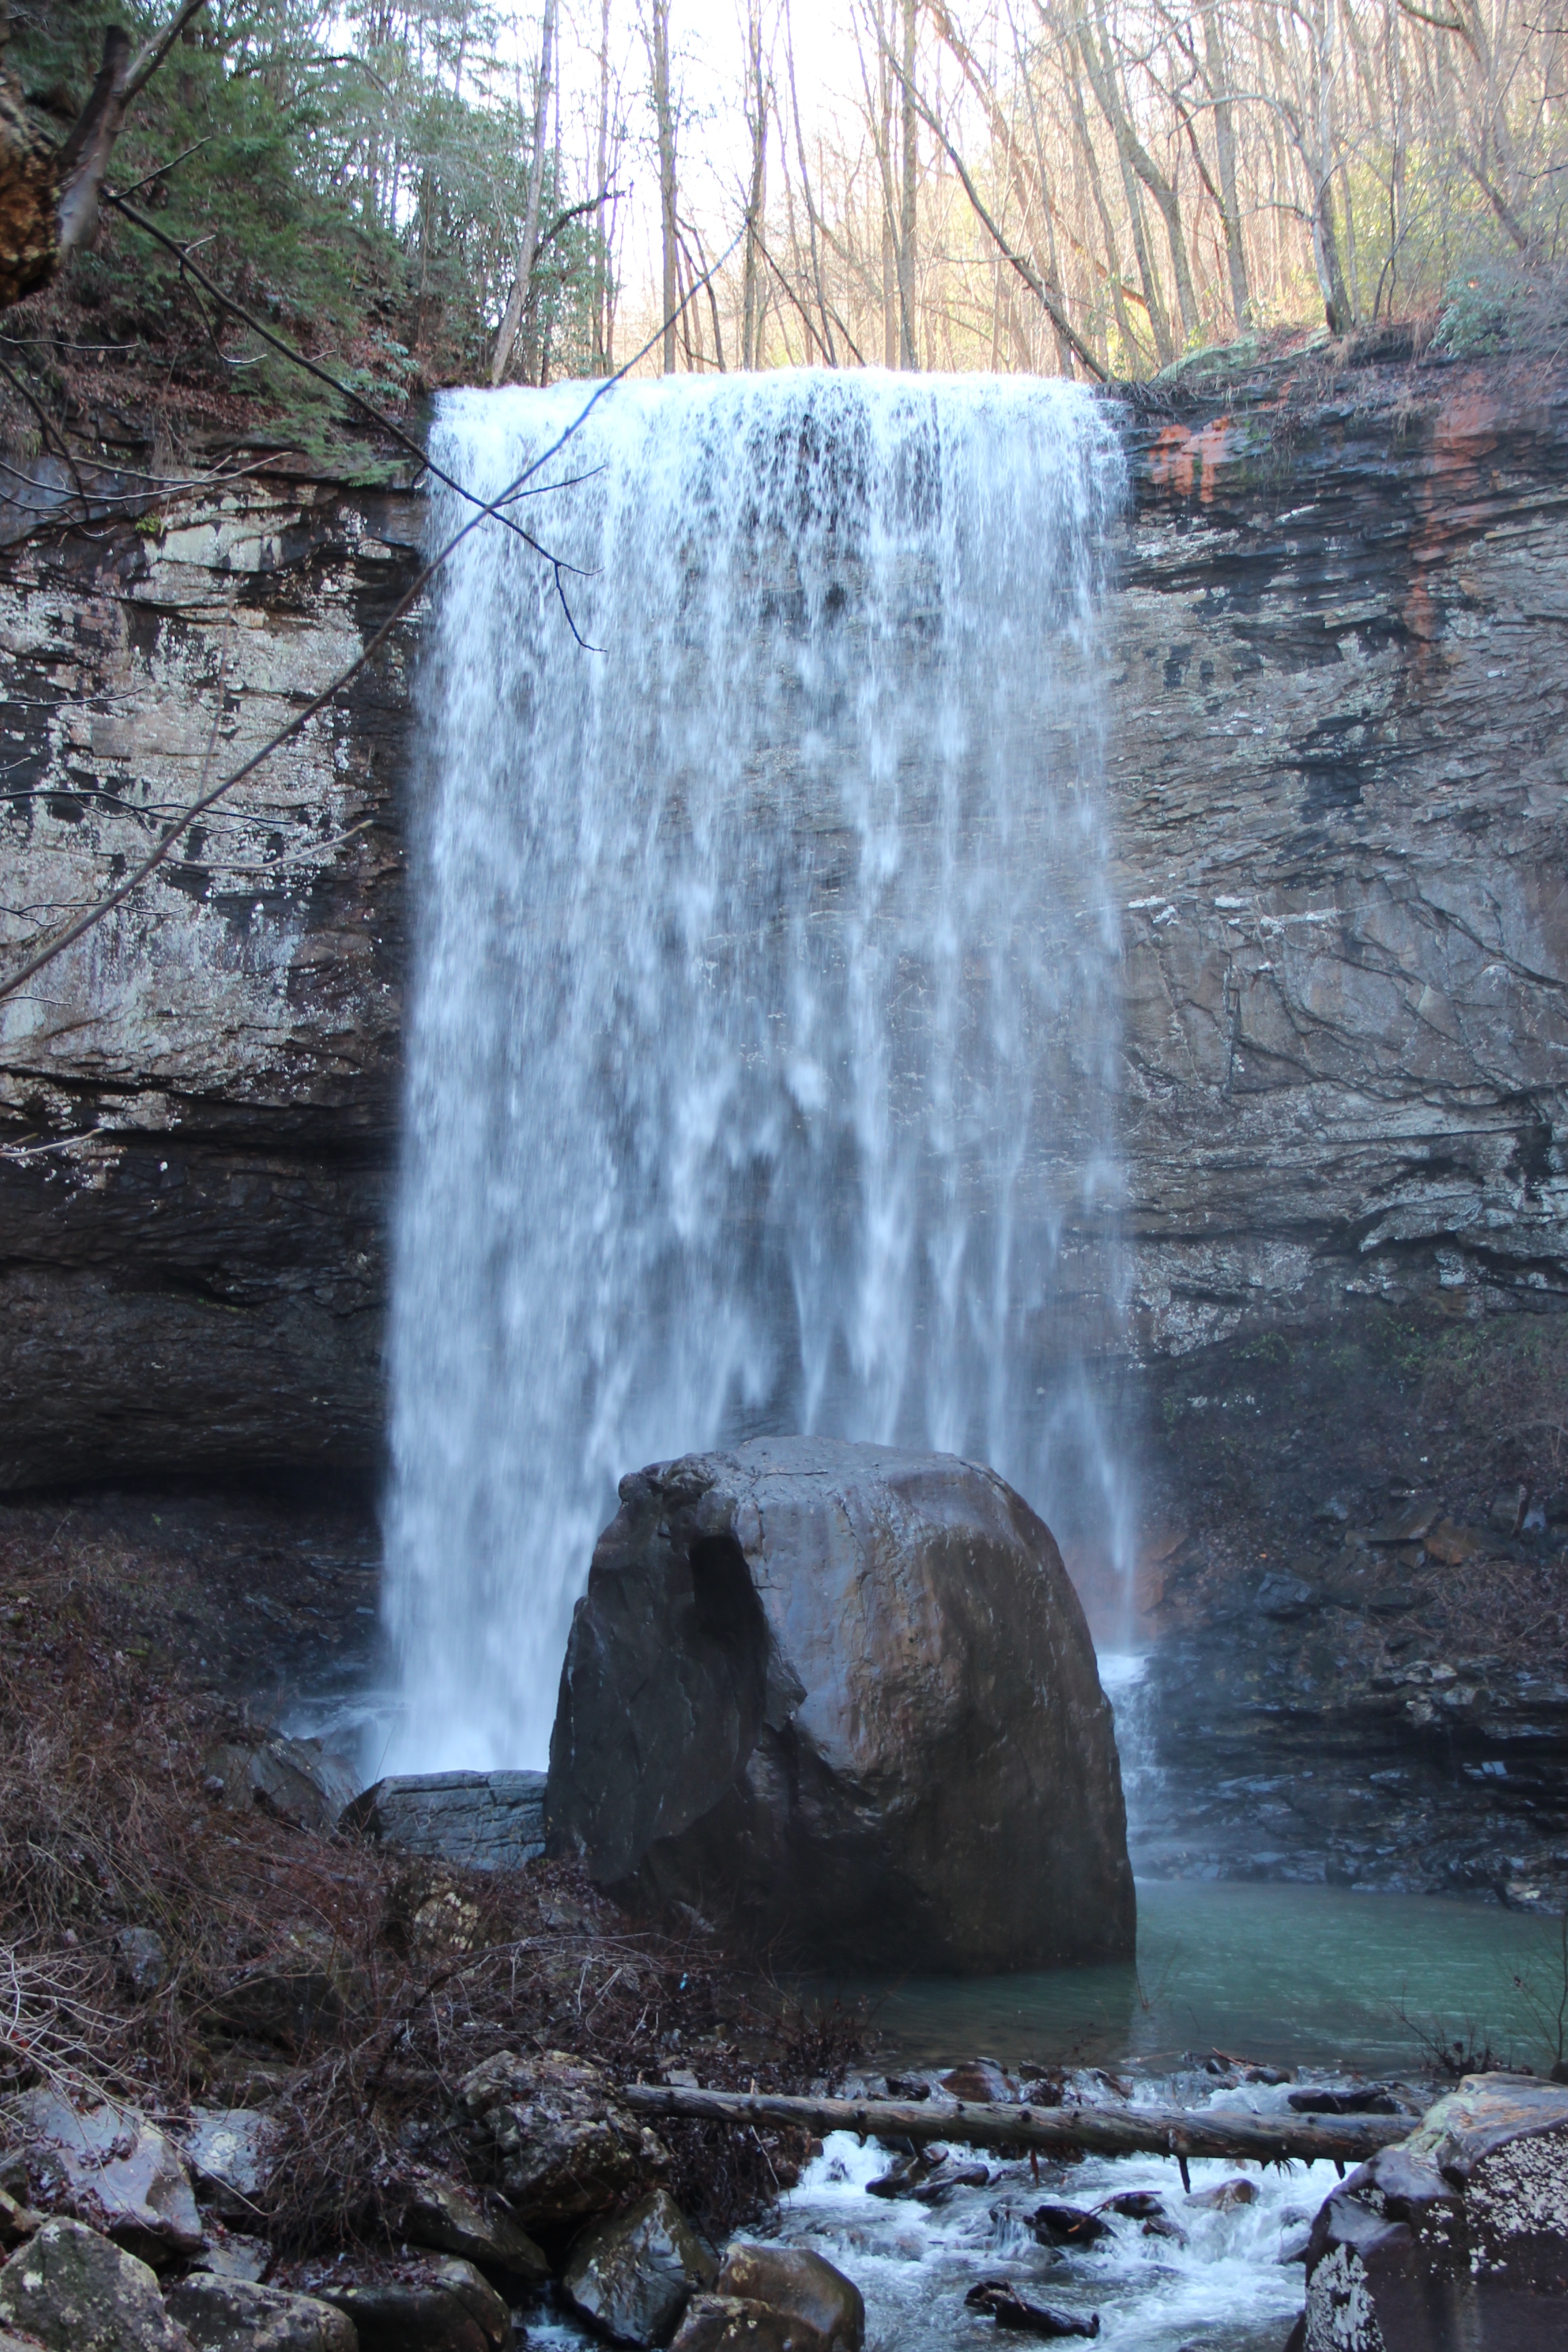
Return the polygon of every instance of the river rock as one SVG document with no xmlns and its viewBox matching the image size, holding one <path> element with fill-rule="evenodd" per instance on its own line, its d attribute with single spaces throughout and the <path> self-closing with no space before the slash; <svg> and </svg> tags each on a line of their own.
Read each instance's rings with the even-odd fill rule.
<svg viewBox="0 0 1568 2352">
<path fill-rule="evenodd" d="M 1037 2208 L 1030 2220 L 1034 2233 L 1042 2244 L 1053 2247 L 1088 2248 L 1112 2235 L 1111 2226 L 1093 2211 L 1068 2204 L 1046 2203 Z"/>
<path fill-rule="evenodd" d="M 1012 2281 L 984 2281 L 969 2291 L 964 2299 L 966 2306 L 990 2315 L 1001 2329 L 1025 2333 L 1046 2339 L 1098 2337 L 1100 2324 L 1097 2313 L 1086 2320 L 1027 2300 Z"/>
<path fill-rule="evenodd" d="M 321 2287 L 321 2297 L 351 2318 L 357 2332 L 359 2352 L 510 2352 L 515 2339 L 510 2312 L 500 2296 L 472 2263 L 456 2257 L 435 2264 L 424 2273 L 341 2287 Z"/>
<path fill-rule="evenodd" d="M 1332 2193 L 1315 2219 L 1307 2252 L 1307 2306 L 1291 2340 L 1290 2352 L 1447 2352 L 1460 2343 L 1477 2352 L 1559 2352 L 1568 2338 L 1568 2089 L 1512 2075 L 1469 2076 L 1430 2110 L 1410 2139 L 1383 2150 Z"/>
<path fill-rule="evenodd" d="M 502 2189 L 520 2222 L 527 2229 L 552 2229 L 606 2213 L 658 2181 L 668 2170 L 669 2158 L 661 2141 L 617 2102 L 609 2076 L 589 2062 L 558 2051 L 525 2057 L 503 2051 L 473 2070 L 458 2086 L 459 2124 L 472 2163 Z"/>
<path fill-rule="evenodd" d="M 47 2201 L 67 2201 L 75 2214 L 132 2252 L 155 2264 L 196 2252 L 203 2242 L 203 2228 L 191 2183 L 175 2146 L 164 2133 L 132 2108 L 108 2103 L 78 2110 L 54 2092 L 38 2089 L 15 2101 L 11 2112 L 26 2140 L 33 2177 Z"/>
<path fill-rule="evenodd" d="M 188 2335 L 166 2312 L 155 2273 L 147 2264 L 79 2221 L 58 2218 L 46 2222 L 26 2245 L 0 2270 L 0 2325 L 36 2339 L 50 2352 L 193 2352 Z"/>
<path fill-rule="evenodd" d="M 484 2205 L 447 2176 L 422 2168 L 405 2174 L 392 2189 L 388 2200 L 397 2234 L 413 2244 L 467 2258 L 485 2272 L 539 2285 L 550 2277 L 552 2268 L 546 2256 L 506 2207 L 498 2203 Z"/>
<path fill-rule="evenodd" d="M 563 2278 L 565 2294 L 584 2318 L 616 2341 L 647 2347 L 668 2343 L 694 2292 L 713 2286 L 720 2266 L 666 2191 L 659 2189 L 609 2222 L 589 2229 L 574 2246 Z"/>
<path fill-rule="evenodd" d="M 729 2245 L 718 2283 L 718 2296 L 738 2298 L 806 2325 L 831 2352 L 859 2352 L 865 2337 L 865 2307 L 859 2289 L 831 2263 L 808 2249 L 740 2241 Z"/>
<path fill-rule="evenodd" d="M 1116 1748 L 1086 1622 L 1048 1530 L 994 1473 L 948 1457 L 800 1438 L 755 1440 L 731 1452 L 655 1465 L 621 1481 L 621 1511 L 600 1538 L 571 1633 L 551 1751 L 549 1820 L 552 1842 L 623 1899 L 728 1910 L 738 1931 L 824 1964 L 936 1969 L 1030 1968 L 1131 1956 L 1135 1912 Z"/>
<path fill-rule="evenodd" d="M 346 1807 L 340 1826 L 361 1832 L 389 1846 L 486 1871 L 516 1871 L 545 1851 L 545 1775 L 533 1770 L 447 1771 L 443 1773 L 384 1777 Z"/>
<path fill-rule="evenodd" d="M 319 2298 L 227 2277 L 195 2274 L 170 2288 L 165 2294 L 166 2310 L 185 2330 L 196 2352 L 360 2352 L 355 2325 L 344 2313 Z"/>
<path fill-rule="evenodd" d="M 226 1810 L 244 1812 L 258 1807 L 296 1826 L 317 1831 L 331 1829 L 355 1792 L 355 1776 L 350 1764 L 313 1739 L 294 1739 L 277 1733 L 253 1742 L 226 1742 L 209 1750 L 203 1762 L 210 1792 Z"/>
<path fill-rule="evenodd" d="M 669 2352 L 827 2352 L 826 2339 L 797 2315 L 775 2310 L 763 2304 L 738 2297 L 703 2294 L 693 2298 Z"/>
<path fill-rule="evenodd" d="M 226 2221 L 255 2223 L 267 2170 L 266 2147 L 277 2129 L 268 2116 L 254 2108 L 195 2108 L 179 2136 L 182 2150 L 207 2202 Z"/>
</svg>

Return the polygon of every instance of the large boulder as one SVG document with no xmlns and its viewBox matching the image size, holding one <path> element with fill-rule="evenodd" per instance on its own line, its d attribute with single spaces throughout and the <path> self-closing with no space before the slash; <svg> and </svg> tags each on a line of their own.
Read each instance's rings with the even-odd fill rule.
<svg viewBox="0 0 1568 2352">
<path fill-rule="evenodd" d="M 337 2308 L 315 2297 L 248 2282 L 206 2274 L 193 2274 L 166 2291 L 166 2310 L 185 2330 L 196 2352 L 361 2352 L 353 2322 Z"/>
<path fill-rule="evenodd" d="M 458 2085 L 458 2126 L 473 2169 L 500 2189 L 519 2223 L 526 2230 L 551 2231 L 610 2211 L 654 2187 L 669 2169 L 669 2156 L 656 2135 L 618 2102 L 610 2077 L 590 2062 L 559 2051 L 523 2056 L 502 2051 L 475 2068 Z"/>
<path fill-rule="evenodd" d="M 553 1848 L 583 1857 L 593 1878 L 625 1901 L 723 1911 L 731 1928 L 802 1960 L 878 1969 L 948 1970 L 1023 1969 L 1131 1957 L 1136 1915 L 1112 1724 L 1085 1619 L 1049 1531 L 998 1475 L 956 1459 L 817 1439 L 767 1439 L 642 1470 L 621 1481 L 621 1510 L 600 1538 L 572 1628 L 552 1746 L 547 1817 Z"/>
<path fill-rule="evenodd" d="M 668 2343 L 694 2292 L 712 2286 L 720 2266 L 667 2192 L 659 2189 L 609 2222 L 590 2227 L 573 2247 L 563 2279 L 564 2294 L 580 2315 L 614 2341 L 646 2348 Z"/>
<path fill-rule="evenodd" d="M 1306 2311 L 1291 2340 L 1291 2352 L 1559 2352 L 1568 2341 L 1568 2088 L 1502 2074 L 1468 2077 L 1432 2108 L 1410 2139 L 1383 2150 L 1334 2190 L 1316 2218 L 1308 2248 Z"/>
<path fill-rule="evenodd" d="M 191 2352 L 191 2339 L 165 2310 L 155 2273 L 143 2263 L 82 2222 L 57 2218 L 45 2223 L 22 2251 L 13 2255 L 0 2273 L 0 2326 L 37 2341 L 50 2352 Z"/>
</svg>

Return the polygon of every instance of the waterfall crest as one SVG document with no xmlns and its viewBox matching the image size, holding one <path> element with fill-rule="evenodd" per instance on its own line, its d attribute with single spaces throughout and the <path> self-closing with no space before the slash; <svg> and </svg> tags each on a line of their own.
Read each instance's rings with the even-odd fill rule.
<svg viewBox="0 0 1568 2352">
<path fill-rule="evenodd" d="M 619 387 L 546 471 L 576 485 L 512 510 L 584 573 L 565 582 L 586 653 L 564 625 L 549 570 L 497 523 L 473 532 L 441 576 L 423 682 L 416 972 L 393 1290 L 387 1606 L 406 1699 L 392 1760 L 405 1769 L 543 1762 L 570 1612 L 622 1473 L 649 1461 L 773 1430 L 930 1445 L 991 1463 L 1031 1499 L 1065 1543 L 1119 1562 L 1128 1551 L 1127 1467 L 1091 1368 L 1117 1311 L 1113 908 L 1100 779 L 1098 606 L 1122 465 L 1103 408 L 1059 383 L 799 373 Z M 492 498 L 579 413 L 584 387 L 445 397 L 431 451 L 447 472 Z M 431 521 L 439 540 L 463 510 L 438 492 Z"/>
</svg>

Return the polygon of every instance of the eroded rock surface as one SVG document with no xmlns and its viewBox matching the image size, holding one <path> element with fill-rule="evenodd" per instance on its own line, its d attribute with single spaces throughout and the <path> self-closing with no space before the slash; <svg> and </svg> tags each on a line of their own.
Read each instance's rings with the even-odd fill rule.
<svg viewBox="0 0 1568 2352">
<path fill-rule="evenodd" d="M 1115 1746 L 1084 1616 L 1047 1529 L 1000 1478 L 955 1459 L 809 1439 L 771 1439 L 635 1473 L 621 1482 L 622 1510 L 602 1537 L 572 1631 L 552 1748 L 549 1811 L 552 1837 L 584 1857 L 598 1883 L 657 1903 L 725 1904 L 743 1931 L 819 1958 L 880 1968 L 1025 1968 L 1131 1955 L 1135 1911 Z"/>
<path fill-rule="evenodd" d="M 1445 2352 L 1460 2343 L 1477 2352 L 1546 2352 L 1568 2340 L 1568 2090 L 1507 2074 L 1468 2077 L 1430 2110 L 1416 2133 L 1353 2172 L 1317 2215 L 1307 2252 L 1307 2312 L 1292 2341 L 1296 2352 Z"/>
<path fill-rule="evenodd" d="M 610 2078 L 593 2063 L 558 2051 L 528 2057 L 503 2051 L 477 2068 L 458 2085 L 458 2110 L 472 2164 L 500 2187 L 524 2229 L 547 2231 L 612 2210 L 659 2180 L 668 2170 L 669 2158 L 658 2137 L 618 2103 Z"/>
<path fill-rule="evenodd" d="M 198 824 L 133 900 L 0 1011 L 0 1296 L 8 1340 L 0 1377 L 0 1486 L 153 1470 L 368 1465 L 379 1445 L 385 1174 L 395 1118 L 403 950 L 401 827 L 395 799 L 408 732 L 402 636 L 342 699 Z M 0 684 L 9 728 L 0 957 L 117 877 L 196 791 L 206 763 L 237 766 L 351 660 L 415 573 L 421 512 L 415 501 L 281 481 L 185 502 L 162 520 L 29 543 L 7 555 L 0 585 Z"/>
<path fill-rule="evenodd" d="M 0 2271 L 0 2323 L 55 2352 L 193 2352 L 189 2336 L 166 2312 L 154 2272 L 140 2260 L 78 2221 L 52 2219 Z"/>
</svg>

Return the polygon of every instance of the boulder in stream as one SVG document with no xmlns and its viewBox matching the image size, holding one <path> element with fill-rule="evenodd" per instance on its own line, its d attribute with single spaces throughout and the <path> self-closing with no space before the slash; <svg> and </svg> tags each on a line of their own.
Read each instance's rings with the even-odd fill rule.
<svg viewBox="0 0 1568 2352">
<path fill-rule="evenodd" d="M 712 2286 L 720 2266 L 667 2192 L 660 2189 L 610 2221 L 589 2228 L 574 2246 L 563 2274 L 564 2293 L 575 2309 L 599 2330 L 617 2342 L 647 2347 L 668 2343 L 694 2293 Z"/>
<path fill-rule="evenodd" d="M 1384 2149 L 1333 2192 L 1317 2215 L 1307 2252 L 1307 2304 L 1289 2352 L 1560 2352 L 1568 2339 L 1568 2089 L 1526 2077 L 1495 2074 L 1468 2077 L 1431 2109 L 1409 2139 Z"/>
<path fill-rule="evenodd" d="M 1136 1915 L 1112 1724 L 1083 1612 L 1047 1528 L 998 1475 L 952 1457 L 800 1438 L 755 1440 L 727 1453 L 657 1465 L 622 1480 L 620 1512 L 601 1538 L 572 1630 L 552 1745 L 547 1819 L 554 1848 L 583 1857 L 593 1878 L 625 1901 L 723 1914 L 732 1930 L 822 1965 L 991 1971 L 1131 1957 Z"/>
</svg>

